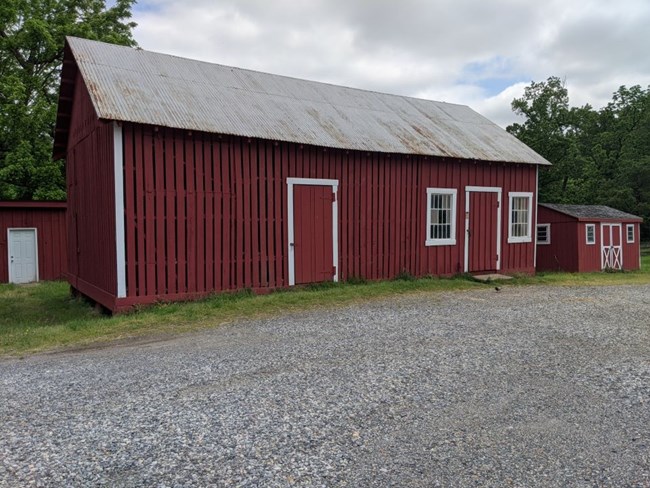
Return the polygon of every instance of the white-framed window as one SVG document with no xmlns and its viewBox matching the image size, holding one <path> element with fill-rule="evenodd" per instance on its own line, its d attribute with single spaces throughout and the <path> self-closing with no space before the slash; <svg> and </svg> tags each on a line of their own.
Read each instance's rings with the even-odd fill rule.
<svg viewBox="0 0 650 488">
<path fill-rule="evenodd" d="M 509 222 L 508 243 L 514 243 L 531 242 L 532 212 L 532 206 L 533 192 L 509 192 Z"/>
<path fill-rule="evenodd" d="M 545 224 L 537 224 L 537 244 L 551 244 L 551 223 Z"/>
<path fill-rule="evenodd" d="M 429 246 L 446 245 L 456 245 L 456 213 L 457 189 L 427 188 L 427 219 L 426 238 L 425 245 Z"/>
<path fill-rule="evenodd" d="M 596 243 L 596 239 L 595 224 L 585 224 L 585 228 L 586 242 L 587 245 L 592 245 Z"/>
<path fill-rule="evenodd" d="M 634 243 L 635 237 L 635 228 L 634 224 L 627 224 L 626 227 L 626 242 L 629 243 Z"/>
</svg>

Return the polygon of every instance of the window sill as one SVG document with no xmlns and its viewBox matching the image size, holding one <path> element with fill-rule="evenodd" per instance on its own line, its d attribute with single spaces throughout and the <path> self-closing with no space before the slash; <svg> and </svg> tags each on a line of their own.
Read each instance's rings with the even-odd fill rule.
<svg viewBox="0 0 650 488">
<path fill-rule="evenodd" d="M 529 243 L 533 240 L 529 237 L 509 237 L 507 241 L 509 244 L 514 243 Z"/>
<path fill-rule="evenodd" d="M 452 245 L 456 245 L 456 239 L 431 239 L 425 241 L 425 246 L 441 246 Z"/>
</svg>

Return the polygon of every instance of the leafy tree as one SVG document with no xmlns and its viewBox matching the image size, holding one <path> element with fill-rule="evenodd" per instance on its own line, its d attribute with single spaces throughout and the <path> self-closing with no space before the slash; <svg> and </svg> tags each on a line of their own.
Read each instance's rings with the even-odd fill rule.
<svg viewBox="0 0 650 488">
<path fill-rule="evenodd" d="M 574 197 L 578 193 L 584 193 L 585 172 L 589 170 L 588 163 L 583 157 L 580 150 L 580 139 L 584 136 L 582 127 L 590 122 L 593 112 L 590 106 L 579 108 L 570 108 L 568 92 L 563 81 L 557 77 L 550 77 L 545 81 L 532 84 L 525 89 L 524 96 L 512 101 L 512 108 L 515 113 L 526 118 L 524 122 L 510 125 L 507 130 L 554 164 L 554 166 L 540 175 L 540 192 L 542 200 L 564 202 Z"/>
<path fill-rule="evenodd" d="M 135 45 L 132 35 L 131 8 L 136 0 L 117 0 L 112 7 L 107 7 L 105 0 L 3 0 L 0 4 L 0 199 L 60 200 L 65 198 L 64 163 L 52 161 L 52 149 L 59 83 L 65 36 L 69 35 L 127 45 Z"/>
<path fill-rule="evenodd" d="M 644 217 L 642 232 L 644 238 L 650 237 L 650 88 L 645 90 L 638 86 L 622 86 L 613 94 L 611 103 L 597 112 L 589 104 L 582 107 L 570 107 L 568 92 L 563 82 L 558 77 L 551 77 L 543 82 L 534 82 L 526 88 L 523 96 L 512 101 L 512 111 L 525 118 L 522 123 L 513 124 L 506 129 L 554 164 L 551 168 L 540 173 L 540 201 L 560 203 L 605 204 Z"/>
</svg>

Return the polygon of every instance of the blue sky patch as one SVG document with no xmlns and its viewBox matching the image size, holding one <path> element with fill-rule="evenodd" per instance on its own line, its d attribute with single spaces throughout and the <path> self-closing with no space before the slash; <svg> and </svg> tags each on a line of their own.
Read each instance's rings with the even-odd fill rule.
<svg viewBox="0 0 650 488">
<path fill-rule="evenodd" d="M 470 84 L 478 86 L 484 90 L 486 95 L 490 97 L 496 95 L 501 92 L 506 88 L 516 83 L 529 81 L 529 77 L 515 71 L 512 60 L 499 56 L 497 56 L 484 61 L 468 63 L 464 67 L 459 81 L 465 84 Z"/>
</svg>

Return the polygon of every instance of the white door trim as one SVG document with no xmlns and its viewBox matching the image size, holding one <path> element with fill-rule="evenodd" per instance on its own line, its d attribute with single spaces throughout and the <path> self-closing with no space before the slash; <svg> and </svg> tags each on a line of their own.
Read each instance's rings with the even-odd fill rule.
<svg viewBox="0 0 650 488">
<path fill-rule="evenodd" d="M 615 269 L 623 269 L 623 251 L 622 228 L 622 223 L 600 223 L 601 233 L 601 270 L 606 269 L 606 265 L 611 264 L 610 268 Z M 605 227 L 609 227 L 609 252 L 606 253 L 605 249 L 603 235 L 604 237 Z M 614 232 L 613 227 L 618 227 L 619 233 L 619 246 L 612 246 Z"/>
<path fill-rule="evenodd" d="M 294 193 L 294 185 L 331 186 L 334 194 L 334 200 L 332 204 L 333 264 L 335 271 L 333 281 L 337 283 L 339 278 L 338 255 L 338 189 L 339 181 L 332 179 L 300 178 L 293 178 L 289 177 L 287 180 L 288 193 L 287 194 L 288 216 L 288 270 L 289 286 L 295 286 L 295 267 L 294 242 L 294 205 L 293 201 Z"/>
<path fill-rule="evenodd" d="M 501 225 L 502 203 L 502 187 L 497 187 L 465 186 L 465 233 L 464 256 L 464 271 L 466 274 L 469 270 L 469 237 L 468 239 L 469 229 L 470 197 L 471 192 L 482 192 L 497 193 L 498 208 L 497 209 L 497 256 L 496 269 L 497 271 L 501 269 Z"/>
<path fill-rule="evenodd" d="M 11 245 L 11 231 L 18 231 L 33 230 L 34 234 L 35 258 L 35 270 L 36 282 L 40 281 L 39 280 L 39 272 L 38 249 L 38 232 L 37 228 L 33 227 L 17 228 L 19 227 L 11 227 L 7 229 L 7 251 L 8 273 L 8 283 L 13 283 L 14 282 L 12 274 Z"/>
<path fill-rule="evenodd" d="M 122 126 L 117 122 L 113 122 L 114 161 L 115 209 L 116 268 L 117 288 L 117 297 L 120 298 L 126 297 L 126 263 L 125 256 L 126 252 L 125 231 L 124 200 L 123 154 L 123 141 Z"/>
</svg>

